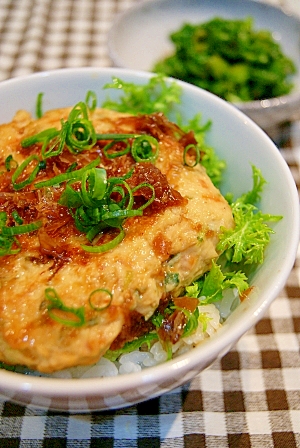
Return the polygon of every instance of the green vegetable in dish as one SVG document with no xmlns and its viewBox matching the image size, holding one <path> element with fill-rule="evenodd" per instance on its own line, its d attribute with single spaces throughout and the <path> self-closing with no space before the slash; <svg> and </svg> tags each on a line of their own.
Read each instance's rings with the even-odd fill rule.
<svg viewBox="0 0 300 448">
<path fill-rule="evenodd" d="M 253 20 L 250 16 L 244 20 L 229 20 L 216 17 L 208 22 L 201 24 L 184 24 L 181 29 L 171 34 L 170 38 L 176 48 L 172 55 L 158 62 L 152 69 L 156 72 L 171 76 L 201 87 L 231 102 L 244 102 L 275 97 L 287 94 L 292 90 L 293 85 L 289 77 L 297 71 L 294 62 L 283 53 L 279 44 L 274 40 L 270 31 L 266 30 L 254 30 Z"/>
<path fill-rule="evenodd" d="M 200 324 L 204 332 L 210 319 L 209 315 L 198 310 L 200 306 L 213 304 L 217 307 L 222 305 L 226 291 L 236 291 L 232 296 L 229 313 L 251 291 L 250 280 L 251 272 L 264 261 L 264 251 L 270 240 L 270 235 L 275 232 L 268 224 L 277 221 L 282 217 L 264 213 L 258 208 L 265 181 L 262 174 L 258 168 L 253 165 L 252 170 L 253 188 L 234 200 L 229 193 L 227 199 L 231 206 L 236 228 L 230 230 L 222 229 L 217 249 L 221 255 L 213 263 L 209 271 L 185 288 L 180 297 L 174 297 L 158 308 L 150 319 L 149 332 L 127 343 L 120 349 L 106 351 L 105 357 L 115 362 L 121 355 L 150 346 L 158 340 L 163 341 L 169 360 L 172 356 L 172 342 L 167 330 L 180 312 L 182 317 L 181 332 L 175 335 L 182 339 L 194 334 Z M 70 169 L 49 181 L 35 183 L 35 189 L 68 181 L 65 192 L 60 196 L 59 203 L 71 209 L 81 210 L 78 221 L 73 211 L 76 227 L 86 233 L 90 241 L 105 224 L 121 229 L 122 221 L 133 213 L 137 215 L 142 214 L 141 207 L 132 211 L 134 189 L 147 186 L 152 191 L 153 195 L 146 205 L 155 198 L 150 184 L 140 184 L 132 190 L 126 185 L 126 177 L 106 179 L 105 170 L 97 167 L 101 161 L 97 159 L 81 169 Z M 161 75 L 152 77 L 147 85 L 137 85 L 124 82 L 116 77 L 106 88 L 123 88 L 123 94 L 117 102 L 107 99 L 103 106 L 124 112 L 129 111 L 134 114 L 159 112 L 163 104 L 164 112 L 168 115 L 180 101 L 180 87 L 174 83 L 169 83 Z M 210 121 L 202 125 L 200 116 L 195 116 L 187 123 L 183 123 L 181 118 L 176 120 L 179 126 L 194 133 L 200 156 L 199 162 L 204 166 L 208 174 L 216 184 L 221 183 L 225 162 L 219 159 L 214 150 L 205 143 L 206 133 L 211 125 Z M 45 293 L 50 318 L 72 327 L 79 327 L 86 324 L 84 309 L 66 306 L 53 288 L 46 288 Z M 15 235 L 36 230 L 41 225 L 38 221 L 25 226 L 16 211 L 12 211 L 12 217 L 17 225 L 11 228 L 6 227 L 7 213 L 0 213 L 0 251 L 3 255 L 17 253 L 20 249 Z M 89 295 L 90 307 L 100 312 L 111 304 L 112 292 L 104 288 L 97 288 Z M 107 213 L 101 217 L 98 209 L 110 196 L 107 192 L 115 191 L 121 193 L 118 187 L 121 183 L 126 186 L 127 196 L 122 196 L 119 203 L 105 202 Z M 96 134 L 96 139 L 120 139 L 136 138 L 136 135 L 122 134 Z M 179 283 L 178 273 L 174 272 L 165 278 L 165 283 L 172 285 Z M 51 129 L 49 135 L 44 133 L 35 135 L 33 140 L 42 143 L 44 138 L 56 138 Z M 145 157 L 153 157 L 151 148 L 144 144 Z M 105 301 L 99 305 L 96 296 L 104 292 Z M 19 367 L 10 367 L 0 361 L 0 368 L 15 370 Z M 71 187 L 74 180 L 82 182 L 76 190 Z M 68 312 L 68 318 L 60 318 L 59 311 Z M 11 158 L 6 163 L 10 170 Z M 88 99 L 95 99 L 91 92 Z M 100 253 L 108 248 L 99 248 Z M 8 233 L 8 229 L 14 229 L 12 233 Z M 46 159 L 50 152 L 45 151 Z M 55 141 L 59 147 L 61 141 Z M 109 155 L 115 157 L 115 151 Z M 112 245 L 119 244 L 115 240 Z"/>
<path fill-rule="evenodd" d="M 268 224 L 281 220 L 283 217 L 264 213 L 260 210 L 259 205 L 264 186 L 266 182 L 260 170 L 252 165 L 252 188 L 234 201 L 230 192 L 226 197 L 231 206 L 236 228 L 229 230 L 224 229 L 220 237 L 218 248 L 221 254 L 217 261 L 213 262 L 210 270 L 186 288 L 181 295 L 196 301 L 197 305 L 193 311 L 182 308 L 186 318 L 185 328 L 182 337 L 192 334 L 200 323 L 204 329 L 209 317 L 199 313 L 198 305 L 214 304 L 217 306 L 222 303 L 226 290 L 237 290 L 237 300 L 232 293 L 231 312 L 252 289 L 249 279 L 253 270 L 264 261 L 264 252 L 270 240 L 270 235 L 275 232 Z M 167 85 L 161 75 L 152 77 L 148 84 L 141 86 L 125 83 L 117 79 L 105 88 L 124 88 L 123 96 L 116 102 L 108 99 L 104 104 L 105 107 L 125 112 L 127 102 L 131 113 L 135 114 L 139 113 L 139 109 L 152 113 L 158 111 L 157 106 L 160 102 L 164 103 L 164 110 L 167 115 L 174 111 L 174 104 L 179 103 L 180 91 L 176 91 L 175 84 Z M 203 125 L 200 116 L 196 116 L 187 123 L 183 123 L 181 117 L 177 117 L 177 123 L 183 129 L 193 131 L 201 152 L 201 163 L 215 184 L 220 184 L 226 163 L 218 157 L 214 150 L 205 143 L 206 134 L 212 123 L 209 121 Z M 121 349 L 108 351 L 104 356 L 109 359 L 114 361 L 122 355 L 138 349 L 142 349 L 159 339 L 161 330 L 169 324 L 170 316 L 179 309 L 171 299 L 163 311 L 157 310 L 151 318 L 153 329 L 141 337 L 126 343 Z M 164 348 L 168 354 L 168 359 L 172 358 L 172 351 L 170 343 L 164 341 Z"/>
</svg>

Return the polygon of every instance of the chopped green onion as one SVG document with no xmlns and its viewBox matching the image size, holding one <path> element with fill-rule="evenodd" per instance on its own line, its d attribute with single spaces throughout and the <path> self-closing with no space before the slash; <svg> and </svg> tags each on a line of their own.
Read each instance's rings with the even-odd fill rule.
<svg viewBox="0 0 300 448">
<path fill-rule="evenodd" d="M 20 252 L 21 251 L 21 247 L 19 242 L 16 238 L 4 236 L 0 234 L 0 256 L 10 255 L 14 255 Z M 16 249 L 12 249 L 15 244 L 17 247 Z"/>
<path fill-rule="evenodd" d="M 109 178 L 108 197 L 111 198 L 114 194 L 118 193 L 121 198 L 118 202 L 115 201 L 111 203 L 109 207 L 110 211 L 116 210 L 125 207 L 126 201 L 127 203 L 126 209 L 131 209 L 133 205 L 134 201 L 132 190 L 128 183 L 123 179 L 125 178 L 119 178 L 119 183 L 116 178 L 111 178 L 110 180 Z M 123 187 L 125 187 L 127 191 L 127 195 L 125 192 Z M 110 207 L 112 206 L 113 208 Z"/>
<path fill-rule="evenodd" d="M 92 244 L 91 246 L 83 245 L 83 249 L 90 252 L 102 252 L 112 249 L 123 240 L 125 234 L 122 225 L 124 220 L 131 217 L 142 216 L 143 212 L 142 210 L 154 200 L 155 196 L 154 188 L 150 184 L 146 183 L 141 184 L 133 189 L 129 185 L 124 179 L 132 175 L 133 170 L 120 178 L 114 177 L 107 180 L 106 169 L 92 167 L 92 168 L 83 172 L 81 179 L 78 176 L 76 180 L 81 180 L 81 189 L 78 191 L 73 189 L 71 185 L 72 181 L 70 180 L 61 196 L 58 204 L 69 207 L 69 213 L 73 216 L 75 225 L 78 230 L 86 234 L 87 239 L 91 242 L 107 228 L 111 227 L 119 229 L 119 233 L 113 240 L 101 245 Z M 133 193 L 143 186 L 152 189 L 152 196 L 146 203 L 137 209 L 133 209 L 134 201 Z M 117 195 L 122 199 L 115 200 Z M 58 180 L 62 180 L 60 176 Z"/>
<path fill-rule="evenodd" d="M 1 211 L 0 214 L 0 227 L 1 227 L 5 226 L 7 219 L 7 213 L 3 211 Z"/>
<path fill-rule="evenodd" d="M 151 189 L 152 191 L 152 195 L 150 199 L 144 204 L 139 207 L 138 210 L 143 210 L 151 204 L 155 199 L 155 190 L 153 186 L 149 183 L 142 183 L 132 189 L 132 191 L 133 193 L 137 191 L 141 188 L 142 188 L 146 187 Z"/>
<path fill-rule="evenodd" d="M 48 144 L 49 141 L 58 135 L 59 135 L 59 131 L 55 128 L 50 128 L 45 130 L 44 130 L 39 133 L 29 137 L 23 139 L 21 142 L 22 147 L 25 148 L 29 147 L 34 144 L 38 143 L 42 143 L 46 142 Z"/>
<path fill-rule="evenodd" d="M 42 226 L 42 222 L 41 221 L 37 221 L 37 222 L 10 227 L 2 227 L 1 231 L 3 236 L 13 236 L 31 232 L 37 230 Z"/>
<path fill-rule="evenodd" d="M 131 148 L 131 152 L 132 156 L 136 162 L 142 162 L 149 161 L 154 162 L 157 158 L 159 152 L 159 148 L 158 141 L 153 137 L 148 135 L 132 134 L 96 134 L 97 141 L 106 140 L 113 140 L 103 147 L 103 152 L 107 158 L 112 159 L 128 153 L 130 152 L 130 146 L 127 141 L 131 138 L 133 140 Z M 116 143 L 121 141 L 127 143 L 125 148 L 122 150 L 114 152 L 108 152 Z"/>
<path fill-rule="evenodd" d="M 110 133 L 108 134 L 96 134 L 96 137 L 97 141 L 106 140 L 122 141 L 130 139 L 134 139 L 140 136 L 140 134 L 120 134 Z"/>
<path fill-rule="evenodd" d="M 75 170 L 75 169 L 78 165 L 78 163 L 77 162 L 73 162 L 67 169 L 66 172 L 70 172 L 74 170 Z"/>
<path fill-rule="evenodd" d="M 127 141 L 125 148 L 122 150 L 121 150 L 114 152 L 108 152 L 108 150 L 114 147 L 116 143 L 116 141 L 112 141 L 103 147 L 103 152 L 105 156 L 109 159 L 111 159 L 116 158 L 129 153 L 131 148 L 130 149 L 130 145 Z M 118 140 L 117 140 L 118 142 L 120 141 Z"/>
<path fill-rule="evenodd" d="M 123 209 L 119 209 L 109 212 L 108 212 L 102 215 L 102 219 L 105 221 L 112 219 L 123 219 L 136 216 L 142 216 L 142 211 L 140 210 L 133 210 Z"/>
<path fill-rule="evenodd" d="M 119 234 L 112 240 L 108 242 L 101 245 L 94 245 L 90 246 L 86 245 L 82 245 L 82 248 L 86 251 L 92 253 L 101 253 L 105 252 L 114 248 L 119 244 L 121 243 L 125 236 L 125 232 L 121 226 L 119 229 Z"/>
<path fill-rule="evenodd" d="M 107 181 L 106 170 L 102 168 L 94 168 L 84 172 L 83 175 L 81 185 L 81 193 L 83 204 L 87 206 L 87 207 L 91 207 L 95 205 L 95 200 L 99 201 L 104 197 L 107 187 Z"/>
<path fill-rule="evenodd" d="M 69 208 L 76 208 L 81 206 L 82 204 L 82 200 L 81 195 L 78 191 L 74 190 L 71 186 L 71 182 L 70 182 L 66 185 L 65 189 L 60 197 L 58 201 L 59 204 L 65 206 Z"/>
<path fill-rule="evenodd" d="M 39 188 L 48 187 L 61 184 L 63 182 L 71 180 L 79 179 L 81 178 L 83 173 L 100 164 L 100 159 L 98 156 L 96 159 L 81 169 L 63 173 L 45 181 L 42 181 L 35 184 L 35 188 Z"/>
<path fill-rule="evenodd" d="M 96 134 L 96 137 L 97 141 L 106 140 L 112 140 L 112 141 L 105 145 L 103 149 L 104 154 L 108 159 L 112 159 L 129 153 L 130 151 L 130 145 L 128 141 L 130 139 L 134 139 L 140 136 L 138 135 L 140 134 Z M 119 151 L 113 152 L 108 152 L 116 143 L 117 142 L 122 142 L 126 143 L 126 145 L 124 149 Z"/>
<path fill-rule="evenodd" d="M 33 154 L 26 159 L 25 159 L 12 175 L 12 181 L 13 187 L 15 190 L 19 190 L 32 183 L 40 170 L 40 168 L 39 164 L 40 160 L 38 156 L 34 154 Z M 36 161 L 36 165 L 32 171 L 26 179 L 22 181 L 18 182 L 17 181 L 17 180 L 23 173 L 32 161 Z"/>
<path fill-rule="evenodd" d="M 90 90 L 89 90 L 86 95 L 85 102 L 87 106 L 90 111 L 94 111 L 96 109 L 97 105 L 97 96 L 95 92 Z"/>
<path fill-rule="evenodd" d="M 136 162 L 147 162 L 145 161 L 153 162 L 157 159 L 159 151 L 159 147 L 158 142 L 154 137 L 147 135 L 141 135 L 133 140 L 131 151 L 132 156 Z"/>
<path fill-rule="evenodd" d="M 11 213 L 14 220 L 18 225 L 22 225 L 23 224 L 23 220 L 20 216 L 18 212 L 15 210 L 13 210 L 12 213 Z"/>
<path fill-rule="evenodd" d="M 52 157 L 57 156 L 62 153 L 64 146 L 66 135 L 66 125 L 65 127 L 63 122 L 62 125 L 61 131 L 57 131 L 57 130 L 53 128 L 51 133 L 49 131 L 47 138 L 44 139 L 42 147 L 41 152 L 43 159 L 49 158 Z"/>
<path fill-rule="evenodd" d="M 66 144 L 68 148 L 72 153 L 76 154 L 81 151 L 91 149 L 95 145 L 96 141 L 96 135 L 92 123 L 87 119 L 82 119 L 78 121 L 66 122 Z"/>
<path fill-rule="evenodd" d="M 100 288 L 95 290 L 89 295 L 89 303 L 92 309 L 93 309 L 96 311 L 102 311 L 108 308 L 111 304 L 113 298 L 113 294 L 108 290 L 104 288 Z M 99 295 L 99 293 L 103 293 L 106 295 L 108 295 L 108 300 L 107 297 L 104 301 L 105 304 L 101 306 L 95 306 L 93 302 L 92 301 L 92 297 L 98 295 Z M 104 295 L 102 294 L 100 294 L 100 296 Z M 99 297 L 98 300 L 99 302 Z"/>
<path fill-rule="evenodd" d="M 49 302 L 47 308 L 49 316 L 54 320 L 64 325 L 75 327 L 82 327 L 85 323 L 85 310 L 83 306 L 78 308 L 68 307 L 64 305 L 54 288 L 46 288 L 45 293 L 46 298 Z M 67 315 L 64 317 L 60 317 L 58 313 L 55 313 L 55 309 L 57 311 L 61 311 Z M 68 313 L 70 316 L 68 319 Z"/>
<path fill-rule="evenodd" d="M 3 235 L 2 230 L 7 227 L 6 226 L 7 218 L 7 213 L 3 211 L 4 212 L 0 212 L 0 228 L 1 232 L 0 233 L 0 256 L 11 255 L 17 254 L 21 249 L 20 243 L 18 241 L 14 236 L 7 235 Z M 11 249 L 15 246 L 17 246 L 17 248 L 15 249 Z"/>
<path fill-rule="evenodd" d="M 200 151 L 198 146 L 193 144 L 189 144 L 191 145 L 187 145 L 184 149 L 183 159 L 184 165 L 191 167 L 191 168 L 196 166 L 196 165 L 200 163 Z M 192 164 L 188 163 L 187 159 L 187 155 L 192 149 L 195 153 L 195 162 Z"/>
<path fill-rule="evenodd" d="M 90 243 L 91 242 L 92 242 L 97 235 L 108 227 L 107 222 L 100 221 L 100 222 L 92 227 L 87 231 L 86 236 Z M 84 231 L 87 229 L 83 228 L 83 232 Z"/>
<path fill-rule="evenodd" d="M 65 145 L 67 146 L 70 152 L 76 154 L 84 150 L 92 149 L 96 142 L 96 135 L 93 124 L 88 117 L 87 105 L 83 102 L 79 102 L 74 106 L 69 115 L 67 121 L 61 121 L 61 129 L 60 131 L 52 127 L 33 136 L 23 139 L 21 143 L 23 147 L 28 147 L 39 142 L 43 144 L 41 152 L 43 158 L 53 157 L 59 155 L 63 150 Z"/>
<path fill-rule="evenodd" d="M 36 116 L 38 119 L 42 117 L 43 116 L 42 105 L 43 93 L 39 93 L 37 96 L 36 107 Z"/>
<path fill-rule="evenodd" d="M 96 253 L 112 249 L 123 240 L 125 234 L 122 224 L 124 220 L 131 217 L 142 216 L 143 210 L 155 200 L 155 189 L 150 183 L 142 183 L 132 189 L 126 181 L 133 174 L 133 169 L 123 176 L 107 179 L 106 169 L 96 167 L 102 162 L 99 157 L 84 167 L 76 170 L 76 162 L 69 166 L 67 171 L 45 181 L 37 182 L 34 186 L 38 189 L 46 187 L 57 186 L 64 182 L 68 182 L 58 202 L 59 204 L 67 207 L 77 229 L 85 234 L 91 245 L 82 245 L 84 250 Z M 88 116 L 88 111 L 96 109 L 97 101 L 95 93 L 91 91 L 86 94 L 85 102 L 79 102 L 72 108 L 66 121 L 61 120 L 61 129 L 50 128 L 23 140 L 21 145 L 25 148 L 38 143 L 42 144 L 41 152 L 42 161 L 35 155 L 31 156 L 23 162 L 13 175 L 13 184 L 15 189 L 20 189 L 32 182 L 40 170 L 46 168 L 46 158 L 60 155 L 66 145 L 70 152 L 76 154 L 84 150 L 91 149 L 97 141 L 105 140 L 109 142 L 103 148 L 104 154 L 111 159 L 131 152 L 133 158 L 138 162 L 153 161 L 157 158 L 159 147 L 158 142 L 153 136 L 134 134 L 96 134 L 94 127 Z M 151 197 L 142 205 L 134 210 L 134 195 L 140 188 L 150 188 L 152 192 Z M 5 228 L 4 232 L 10 235 L 35 230 L 35 223 L 24 225 L 19 221 L 18 226 Z M 118 234 L 112 240 L 102 244 L 97 245 L 95 239 L 100 240 L 102 232 L 110 228 L 118 229 Z M 30 163 L 35 161 L 39 162 L 25 181 L 16 182 Z M 124 149 L 114 151 L 113 147 L 118 142 L 126 145 Z M 71 186 L 76 182 L 81 182 L 80 191 Z"/>
<path fill-rule="evenodd" d="M 12 155 L 9 155 L 5 160 L 5 167 L 8 172 L 12 170 L 10 169 L 14 169 L 18 167 L 18 163 L 14 160 Z"/>
</svg>

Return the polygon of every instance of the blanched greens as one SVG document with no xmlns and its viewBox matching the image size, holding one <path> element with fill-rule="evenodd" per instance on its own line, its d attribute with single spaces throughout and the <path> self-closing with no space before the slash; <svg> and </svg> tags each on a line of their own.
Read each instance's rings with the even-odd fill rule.
<svg viewBox="0 0 300 448">
<path fill-rule="evenodd" d="M 217 17 L 207 22 L 200 24 L 185 23 L 181 29 L 171 34 L 170 38 L 176 48 L 172 55 L 157 63 L 153 69 L 156 73 L 160 73 L 180 79 L 203 88 L 231 102 L 243 102 L 264 99 L 288 94 L 293 86 L 289 76 L 296 72 L 295 63 L 283 53 L 279 44 L 274 40 L 270 31 L 266 30 L 254 30 L 253 18 L 249 17 L 244 20 L 229 20 Z"/>
</svg>

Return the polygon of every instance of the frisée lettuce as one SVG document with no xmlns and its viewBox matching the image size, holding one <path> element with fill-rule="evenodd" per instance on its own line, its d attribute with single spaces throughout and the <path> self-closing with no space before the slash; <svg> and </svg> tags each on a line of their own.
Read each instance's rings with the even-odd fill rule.
<svg viewBox="0 0 300 448">
<path fill-rule="evenodd" d="M 234 229 L 221 228 L 217 250 L 220 256 L 212 262 L 210 270 L 180 291 L 179 297 L 168 296 L 161 298 L 158 308 L 148 320 L 145 334 L 135 338 L 116 350 L 108 350 L 104 356 L 115 363 L 124 355 L 141 350 L 151 351 L 156 345 L 160 343 L 166 356 L 163 360 L 172 358 L 179 344 L 192 339 L 193 343 L 187 342 L 187 349 L 198 343 L 203 333 L 210 337 L 211 326 L 217 330 L 230 313 L 250 292 L 253 287 L 250 281 L 252 271 L 264 260 L 264 252 L 273 230 L 269 225 L 282 217 L 264 213 L 260 210 L 259 205 L 265 181 L 259 168 L 252 166 L 253 187 L 236 200 L 230 192 L 225 196 L 231 208 L 235 224 Z M 177 117 L 174 121 L 187 133 L 191 133 L 196 163 L 202 164 L 215 185 L 221 184 L 226 162 L 220 159 L 213 148 L 206 143 L 206 135 L 212 125 L 211 120 L 203 124 L 201 115 L 197 115 L 186 123 L 175 107 L 181 103 L 181 89 L 177 82 L 170 82 L 160 75 L 152 76 L 146 85 L 137 85 L 125 82 L 118 78 L 106 85 L 104 89 L 117 89 L 119 96 L 118 100 L 106 99 L 101 107 L 131 114 L 149 114 L 157 112 Z M 107 193 L 107 179 L 103 170 L 94 168 L 99 162 L 98 158 L 87 166 L 89 170 L 77 190 L 71 188 L 72 181 L 82 175 L 84 169 L 74 170 L 71 164 L 71 169 L 51 179 L 51 186 L 63 180 L 70 180 L 58 203 L 73 210 L 85 206 L 86 215 L 80 214 L 80 219 L 76 225 L 79 231 L 87 231 L 87 238 L 93 239 L 96 231 L 103 228 L 103 223 L 96 223 L 95 229 L 91 218 L 97 217 L 94 205 L 95 194 L 99 202 L 111 197 Z M 65 146 L 76 154 L 93 143 L 98 138 L 89 122 L 87 109 L 95 108 L 96 92 L 88 92 L 85 102 L 80 102 L 80 108 L 72 109 L 67 122 L 62 122 L 62 130 L 49 129 L 23 140 L 22 144 L 26 147 L 38 142 L 42 144 L 42 150 L 45 160 L 54 155 Z M 82 326 L 86 324 L 84 309 L 67 307 L 53 288 L 46 288 L 45 293 L 48 303 L 48 313 L 51 319 L 56 320 L 66 326 Z M 111 305 L 112 294 L 108 289 L 101 288 L 92 292 L 89 297 L 89 305 L 93 310 L 102 311 Z M 138 209 L 121 211 L 109 202 L 104 204 L 111 214 L 106 214 L 106 221 L 116 227 L 117 217 L 123 220 L 130 216 L 140 216 L 142 212 Z M 179 282 L 179 273 L 173 272 L 165 276 L 166 291 L 171 291 Z M 13 218 L 17 224 L 13 228 L 18 234 L 24 230 L 20 216 L 15 213 Z M 67 138 L 67 131 L 75 121 L 75 143 Z M 105 293 L 105 304 L 99 308 L 95 299 L 98 292 Z M 153 157 L 151 144 L 144 141 L 143 147 L 147 157 Z M 52 312 L 53 309 L 71 314 L 72 319 L 67 320 Z M 42 94 L 38 94 L 37 117 L 42 115 Z M 15 189 L 20 189 L 23 185 L 15 175 Z M 36 188 L 50 185 L 47 180 L 35 184 Z M 217 312 L 228 303 L 228 313 Z M 102 252 L 109 249 L 105 246 L 99 246 Z M 204 236 L 196 233 L 200 243 Z M 9 170 L 12 162 L 8 159 L 7 164 Z M 4 232 L 2 237 L 13 238 Z M 32 228 L 25 227 L 26 232 L 30 232 Z M 5 363 L 0 363 L 0 367 L 6 368 Z M 8 232 L 3 224 L 1 230 Z M 76 120 L 82 115 L 85 120 Z M 152 192 L 151 201 L 155 192 L 148 186 Z M 44 168 L 37 164 L 37 170 Z M 117 189 L 118 195 L 124 191 Z M 111 134 L 103 134 L 108 138 Z M 117 134 L 123 136 L 128 134 Z"/>
<path fill-rule="evenodd" d="M 255 269 L 257 265 L 263 263 L 265 249 L 274 231 L 269 224 L 279 221 L 283 217 L 264 213 L 259 208 L 263 188 L 266 182 L 259 168 L 253 165 L 252 170 L 253 185 L 251 189 L 235 200 L 229 191 L 225 196 L 231 207 L 236 227 L 232 229 L 223 229 L 217 248 L 221 254 L 217 261 L 213 262 L 210 270 L 190 285 L 186 287 L 182 294 L 187 300 L 182 308 L 176 304 L 177 300 L 170 300 L 168 304 L 163 311 L 159 310 L 155 312 L 151 319 L 156 330 L 125 344 L 123 348 L 115 351 L 109 350 L 104 356 L 111 360 L 115 360 L 121 355 L 150 344 L 160 338 L 162 328 L 175 311 L 181 310 L 187 319 L 181 337 L 185 337 L 194 332 L 200 323 L 205 328 L 207 318 L 203 313 L 199 313 L 198 305 L 217 304 L 224 300 L 225 291 L 236 291 L 232 296 L 231 309 L 242 301 L 252 289 L 249 282 L 249 275 Z M 140 86 L 124 82 L 116 77 L 111 84 L 107 84 L 104 88 L 112 88 L 123 89 L 124 93 L 117 102 L 109 99 L 104 102 L 103 107 L 134 114 L 143 113 L 163 112 L 167 115 L 174 112 L 174 106 L 180 102 L 180 88 L 175 82 L 168 85 L 162 75 L 155 75 L 150 80 L 148 84 Z M 219 186 L 226 165 L 225 161 L 220 159 L 213 148 L 206 144 L 205 137 L 213 122 L 201 123 L 201 115 L 196 115 L 184 125 L 182 117 L 178 116 L 177 123 L 185 130 L 192 130 L 198 143 L 201 153 L 201 162 L 214 184 Z M 172 355 L 171 343 L 164 333 L 162 344 L 170 359 Z M 188 299 L 195 300 L 192 304 Z"/>
</svg>

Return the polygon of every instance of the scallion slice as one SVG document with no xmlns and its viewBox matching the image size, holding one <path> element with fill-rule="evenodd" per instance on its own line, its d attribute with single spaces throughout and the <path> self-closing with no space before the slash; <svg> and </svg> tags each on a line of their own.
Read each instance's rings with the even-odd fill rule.
<svg viewBox="0 0 300 448">
<path fill-rule="evenodd" d="M 12 183 L 13 187 L 15 190 L 19 190 L 32 183 L 36 177 L 41 168 L 39 164 L 40 160 L 38 156 L 34 154 L 30 156 L 21 163 L 15 171 L 12 176 Z M 35 164 L 35 166 L 29 175 L 23 180 L 19 182 L 17 182 L 18 178 L 22 176 L 26 169 L 33 161 Z"/>
<path fill-rule="evenodd" d="M 11 227 L 2 227 L 1 231 L 3 236 L 13 236 L 28 233 L 37 230 L 42 226 L 42 222 L 41 221 L 37 221 L 37 222 L 27 224 L 23 224 Z"/>
<path fill-rule="evenodd" d="M 92 309 L 96 311 L 103 311 L 108 308 L 111 304 L 112 303 L 113 295 L 110 291 L 104 288 L 99 288 L 95 290 L 89 295 L 89 303 Z M 97 306 L 93 303 L 96 301 L 97 302 L 104 302 L 105 303 L 101 305 L 103 306 Z M 102 298 L 102 300 L 97 299 L 97 297 L 95 296 L 100 296 L 100 299 Z M 104 294 L 104 301 L 102 296 L 103 296 Z M 109 296 L 107 297 L 105 297 L 105 296 Z"/>
<path fill-rule="evenodd" d="M 94 111 L 96 109 L 97 105 L 97 96 L 95 92 L 90 90 L 89 90 L 86 95 L 85 102 L 87 106 L 90 111 Z"/>
<path fill-rule="evenodd" d="M 50 287 L 45 289 L 45 295 L 48 302 L 47 307 L 48 313 L 51 318 L 57 322 L 67 326 L 76 327 L 82 327 L 85 323 L 85 309 L 83 306 L 78 308 L 68 307 L 64 304 L 58 295 L 55 289 Z M 60 315 L 59 312 L 63 312 Z"/>
<path fill-rule="evenodd" d="M 184 165 L 188 166 L 192 168 L 196 166 L 196 165 L 200 163 L 200 151 L 198 146 L 194 144 L 189 144 L 191 145 L 187 145 L 184 149 L 183 159 Z M 193 164 L 188 163 L 187 158 L 187 154 L 191 151 L 193 151 L 195 154 L 195 160 Z"/>
<path fill-rule="evenodd" d="M 95 167 L 100 164 L 100 159 L 98 156 L 96 159 L 84 167 L 78 170 L 69 171 L 58 175 L 52 178 L 45 181 L 42 181 L 35 184 L 35 188 L 39 188 L 48 187 L 61 184 L 63 182 L 71 180 L 80 179 L 81 179 L 84 172 L 90 170 L 90 169 Z"/>
<path fill-rule="evenodd" d="M 11 214 L 14 220 L 18 225 L 22 225 L 23 224 L 23 220 L 20 216 L 18 212 L 15 210 L 13 210 Z"/>
<path fill-rule="evenodd" d="M 136 162 L 153 162 L 157 159 L 159 152 L 159 146 L 158 142 L 154 137 L 147 135 L 141 135 L 133 140 L 131 151 L 132 156 Z"/>
<path fill-rule="evenodd" d="M 138 209 L 139 211 L 143 210 L 151 204 L 155 199 L 155 190 L 153 186 L 149 183 L 145 182 L 146 183 L 142 183 L 132 189 L 133 194 L 134 193 L 140 189 L 143 188 L 147 187 L 148 188 L 152 191 L 152 195 L 150 199 L 145 203 L 141 205 Z"/>
<path fill-rule="evenodd" d="M 18 163 L 14 160 L 12 155 L 9 155 L 5 160 L 5 167 L 8 172 L 12 170 L 12 169 L 16 169 L 18 167 Z"/>
<path fill-rule="evenodd" d="M 125 146 L 124 149 L 113 152 L 109 152 L 109 150 L 115 146 L 116 142 L 117 141 L 112 141 L 103 147 L 103 152 L 105 156 L 109 159 L 113 159 L 129 153 L 131 149 L 130 145 L 127 141 Z M 117 140 L 118 142 L 121 140 Z"/>
<path fill-rule="evenodd" d="M 103 198 L 106 192 L 107 186 L 107 179 L 106 170 L 102 168 L 93 168 L 83 173 L 81 185 L 81 194 L 83 205 L 86 205 L 88 207 L 92 207 L 97 205 L 97 202 Z"/>
<path fill-rule="evenodd" d="M 121 243 L 125 236 L 125 232 L 123 228 L 121 226 L 119 229 L 119 233 L 115 238 L 108 242 L 101 245 L 90 245 L 92 246 L 86 245 L 82 245 L 82 248 L 86 251 L 92 253 L 101 253 L 105 252 L 114 248 L 119 244 Z"/>
<path fill-rule="evenodd" d="M 36 116 L 38 119 L 42 117 L 43 115 L 42 105 L 43 95 L 45 95 L 41 92 L 37 95 L 36 106 Z"/>
<path fill-rule="evenodd" d="M 21 142 L 22 147 L 25 148 L 29 147 L 32 145 L 39 143 L 43 143 L 46 145 L 55 137 L 59 135 L 60 130 L 59 132 L 56 128 L 49 128 L 39 133 L 29 137 L 23 139 Z"/>
<path fill-rule="evenodd" d="M 19 242 L 16 238 L 4 236 L 0 234 L 0 256 L 13 255 L 18 254 L 21 250 L 21 246 Z M 16 249 L 13 249 L 14 246 L 16 246 Z"/>
</svg>

